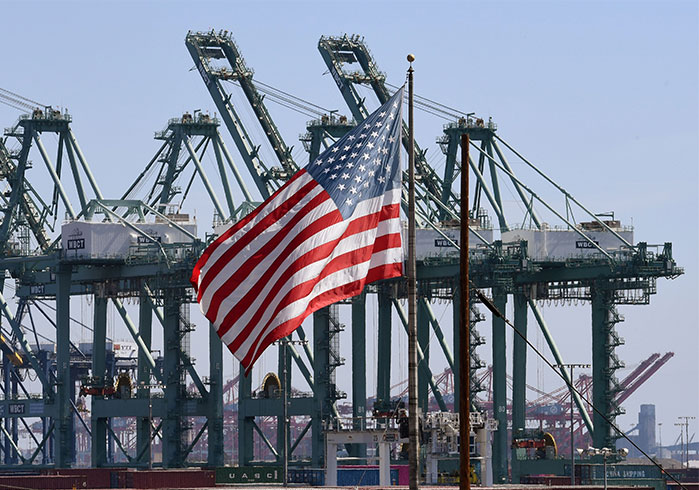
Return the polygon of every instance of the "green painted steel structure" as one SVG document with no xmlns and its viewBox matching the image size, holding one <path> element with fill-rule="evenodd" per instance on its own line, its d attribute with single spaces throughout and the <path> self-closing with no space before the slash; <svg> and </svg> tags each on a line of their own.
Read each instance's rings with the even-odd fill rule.
<svg viewBox="0 0 699 490">
<path fill-rule="evenodd" d="M 152 219 L 180 226 L 166 214 L 171 203 L 185 200 L 195 180 L 200 181 L 222 224 L 237 221 L 256 205 L 254 193 L 265 199 L 299 168 L 266 107 L 257 85 L 230 34 L 212 32 L 188 34 L 185 43 L 256 189 L 251 192 L 218 131 L 218 119 L 197 112 L 173 119 L 156 137 L 163 144 L 120 200 L 105 201 L 70 128 L 70 115 L 45 110 L 23 118 L 5 134 L 20 141 L 20 150 L 14 153 L 0 140 L 0 174 L 11 190 L 3 196 L 0 268 L 17 281 L 18 312 L 14 314 L 1 294 L 0 308 L 25 363 L 39 378 L 43 399 L 12 401 L 12 395 L 24 386 L 9 376 L 13 369 L 6 357 L 1 408 L 6 418 L 1 437 L 5 465 L 18 466 L 40 462 L 66 468 L 74 463 L 73 428 L 83 420 L 73 403 L 76 376 L 90 374 L 90 387 L 100 392 L 112 376 L 106 345 L 107 311 L 115 310 L 138 346 L 136 398 L 117 399 L 98 394 L 92 395 L 90 432 L 92 466 L 111 466 L 116 450 L 125 454 L 128 466 L 152 466 L 151 443 L 162 440 L 163 467 L 186 466 L 193 447 L 206 433 L 208 465 L 219 466 L 224 462 L 222 348 L 218 337 L 208 325 L 209 375 L 206 382 L 199 377 L 188 352 L 189 308 L 193 301 L 188 278 L 204 243 L 195 237 L 185 243 L 165 244 L 144 237 L 140 252 L 121 259 L 70 259 L 50 237 L 60 207 L 72 218 L 101 216 L 137 232 L 136 224 Z M 553 213 L 595 253 L 584 258 L 542 259 L 532 255 L 526 241 L 492 241 L 469 251 L 473 286 L 489 290 L 501 312 L 513 301 L 515 327 L 526 336 L 530 311 L 559 365 L 564 363 L 536 302 L 547 299 L 580 300 L 591 302 L 593 400 L 612 421 L 620 411 L 613 401 L 617 388 L 614 371 L 622 365 L 613 351 L 622 341 L 615 331 L 618 305 L 647 303 L 655 292 L 657 277 L 675 277 L 683 272 L 673 261 L 671 243 L 654 253 L 645 243 L 623 243 L 615 253 L 601 249 L 572 219 L 569 206 L 579 206 L 603 231 L 616 233 L 498 136 L 495 123 L 457 114 L 438 141 L 446 157 L 445 173 L 440 177 L 416 145 L 418 218 L 421 225 L 443 235 L 443 224 L 458 221 L 459 199 L 454 185 L 463 163 L 458 161 L 460 135 L 469 134 L 478 157 L 466 163 L 477 178 L 471 226 L 476 233 L 488 224 L 480 208 L 490 206 L 501 233 L 513 228 L 500 195 L 503 182 L 511 182 L 526 211 L 525 220 L 535 229 L 542 229 L 541 209 Z M 395 338 L 392 325 L 406 319 L 399 300 L 406 295 L 400 279 L 371 285 L 361 296 L 315 313 L 313 320 L 313 345 L 286 346 L 288 357 L 280 349 L 278 366 L 283 388 L 290 391 L 292 365 L 296 366 L 314 395 L 289 398 L 289 417 L 310 417 L 309 425 L 289 447 L 292 464 L 307 463 L 293 457 L 301 437 L 310 433 L 313 465 L 323 465 L 323 428 L 337 419 L 336 401 L 344 397 L 333 374 L 343 361 L 339 355 L 340 309 L 351 312 L 352 412 L 356 429 L 365 425 L 367 395 L 374 395 L 377 405 L 390 405 Z M 426 257 L 418 262 L 419 401 L 421 410 L 427 410 L 432 396 L 442 410 L 448 409 L 430 366 L 444 362 L 452 368 L 458 401 L 458 317 L 458 258 Z M 380 103 L 389 98 L 390 90 L 363 40 L 356 36 L 322 37 L 317 46 L 355 120 L 328 114 L 310 123 L 302 140 L 311 160 L 368 114 L 368 106 L 356 85 L 370 86 Z M 255 461 L 255 441 L 262 441 L 277 464 L 283 461 L 285 448 L 271 442 L 258 425 L 259 417 L 276 417 L 281 432 L 282 399 L 253 396 L 252 380 L 241 371 L 238 392 L 238 453 L 241 466 Z M 504 483 L 508 472 L 506 393 L 507 348 L 504 322 L 492 320 L 494 410 L 498 426 L 493 439 L 494 480 Z M 23 329 L 31 303 L 55 300 L 56 358 L 31 346 Z M 88 362 L 78 356 L 70 341 L 71 296 L 93 297 L 93 352 Z M 259 142 L 252 141 L 230 96 L 229 84 L 239 84 L 277 159 L 276 165 L 261 161 Z M 525 427 L 526 347 L 516 335 L 512 348 L 513 389 L 513 429 Z M 532 168 L 566 197 L 566 210 L 558 211 L 513 174 L 507 155 Z M 378 329 L 376 393 L 367 394 L 367 299 L 376 296 Z M 42 420 L 43 436 L 29 459 L 16 449 L 18 424 L 29 412 Z M 29 153 L 38 150 L 53 185 L 51 203 L 44 202 L 30 182 Z M 449 345 L 431 307 L 436 300 L 453 301 L 453 345 Z M 114 434 L 113 422 L 122 417 L 136 418 L 136 450 L 131 454 Z M 596 446 L 613 446 L 615 434 L 601 417 L 584 420 Z M 476 328 L 471 328 L 472 410 L 478 410 L 474 395 L 482 390 L 475 372 L 484 366 L 475 350 L 484 343 Z M 163 327 L 164 342 L 161 357 L 153 358 L 153 316 Z M 39 136 L 48 131 L 58 135 L 58 149 L 54 165 Z M 122 298 L 139 299 L 137 321 L 132 320 Z M 80 207 L 73 207 L 63 181 L 72 179 Z M 201 162 L 212 153 L 217 177 L 208 176 Z M 366 458 L 367 447 L 359 445 L 348 448 L 352 457 Z M 471 326 L 485 320 L 472 299 Z M 206 420 L 196 435 L 188 428 L 193 416 Z M 232 188 L 238 186 L 245 200 L 236 205 Z M 433 333 L 442 351 L 428 349 Z M 66 154 L 71 176 L 61 176 Z M 187 392 L 187 379 L 196 387 L 195 393 Z M 296 334 L 302 342 L 307 336 L 301 328 Z M 36 242 L 36 251 L 21 245 Z M 355 63 L 359 71 L 345 69 Z"/>
</svg>

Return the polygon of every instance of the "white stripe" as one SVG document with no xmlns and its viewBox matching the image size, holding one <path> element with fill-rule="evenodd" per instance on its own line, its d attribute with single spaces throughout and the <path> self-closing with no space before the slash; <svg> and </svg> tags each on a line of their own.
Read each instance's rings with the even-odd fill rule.
<svg viewBox="0 0 699 490">
<path fill-rule="evenodd" d="M 297 285 L 310 281 L 317 277 L 332 260 L 345 253 L 368 246 L 376 241 L 376 228 L 346 238 L 339 242 L 330 256 L 323 260 L 311 264 L 293 274 L 285 284 L 278 289 L 273 299 L 265 302 L 266 295 L 261 294 L 255 304 L 251 306 L 246 315 L 237 320 L 233 327 L 223 336 L 224 342 L 230 344 L 233 340 L 247 324 L 251 316 L 258 311 L 258 307 L 264 307 L 265 311 L 253 332 L 259 330 L 270 318 L 277 306 L 288 292 Z M 235 353 L 244 356 L 257 335 L 251 333 Z M 400 225 L 400 218 L 386 220 L 393 222 L 395 228 L 392 233 L 398 233 Z M 306 304 L 312 299 L 313 289 L 305 297 L 299 298 L 296 302 L 305 300 Z M 352 282 L 363 278 L 365 276 L 356 276 L 346 282 Z M 337 277 L 343 271 L 337 271 L 326 277 Z M 368 271 L 371 258 L 366 262 Z M 397 250 L 402 254 L 402 248 L 398 247 Z M 324 278 L 321 282 L 326 282 L 328 278 Z M 342 284 L 336 283 L 334 288 Z M 275 317 L 279 319 L 279 314 Z"/>
<path fill-rule="evenodd" d="M 254 331 L 250 338 L 260 338 L 252 358 L 253 360 L 262 345 L 261 340 L 281 324 L 304 313 L 310 303 L 317 297 L 342 285 L 354 282 L 361 278 L 365 278 L 370 268 L 383 264 L 402 263 L 402 247 L 384 250 L 373 254 L 370 260 L 346 268 L 329 275 L 318 282 L 307 296 L 291 303 L 279 312 L 267 328 L 258 333 Z M 248 353 L 246 348 L 240 360 Z M 236 354 L 236 358 L 242 348 L 243 345 Z"/>
<path fill-rule="evenodd" d="M 329 262 L 335 258 L 353 250 L 368 246 L 380 236 L 392 233 L 398 233 L 400 225 L 400 219 L 396 218 L 380 223 L 382 224 L 391 222 L 394 229 L 392 230 L 387 226 L 381 226 L 379 234 L 375 228 L 347 237 L 339 242 L 328 258 L 314 262 L 296 272 L 282 285 L 277 284 L 278 277 L 283 275 L 296 260 L 310 250 L 308 246 L 301 245 L 280 264 L 275 273 L 270 279 L 265 287 L 251 303 L 247 310 L 237 319 L 231 330 L 237 327 L 240 331 L 260 309 L 264 309 L 266 313 L 272 312 L 278 303 L 292 288 L 301 283 L 318 276 Z M 246 288 L 238 288 L 242 293 L 238 295 L 232 295 L 226 298 L 222 303 L 216 323 L 220 325 L 223 321 L 228 311 L 234 308 L 237 303 L 243 299 L 243 295 L 250 289 Z M 267 296 L 274 287 L 278 290 L 273 300 L 267 301 Z M 261 318 L 260 323 L 267 320 L 268 315 Z M 341 235 L 344 230 L 340 231 L 333 239 Z M 316 241 L 315 236 L 306 241 Z M 225 314 L 220 313 L 225 310 Z"/>
<path fill-rule="evenodd" d="M 282 188 L 281 192 L 272 199 L 262 204 L 264 207 L 257 215 L 257 216 L 235 233 L 219 244 L 201 269 L 199 280 L 200 285 L 206 272 L 220 257 L 228 248 L 232 243 L 236 241 L 277 208 L 288 200 L 304 186 L 313 180 L 309 173 L 305 173 L 296 180 L 292 182 L 286 187 Z"/>
<path fill-rule="evenodd" d="M 203 311 L 208 311 L 212 297 L 218 289 L 231 279 L 235 272 L 240 269 L 255 251 L 259 250 L 267 244 L 304 206 L 319 194 L 323 192 L 322 186 L 317 186 L 295 206 L 277 221 L 255 237 L 249 244 L 241 249 L 236 255 L 226 262 L 226 265 L 215 275 L 213 279 L 206 288 L 202 290 L 200 305 Z M 328 210 L 328 206 L 320 205 L 319 208 Z M 336 209 L 331 200 L 325 201 L 325 203 L 329 202 L 332 207 Z M 213 264 L 210 259 L 206 265 Z M 226 249 L 230 248 L 231 244 L 226 245 Z"/>
<path fill-rule="evenodd" d="M 289 289 L 300 282 L 299 278 L 305 276 L 307 281 L 318 275 L 329 261 L 341 254 L 365 245 L 358 245 L 358 240 L 374 240 L 377 235 L 377 229 L 371 229 L 359 234 L 350 236 L 339 242 L 331 255 L 324 260 L 315 262 L 298 271 L 287 280 L 284 285 L 278 285 L 277 281 L 293 262 L 306 253 L 322 245 L 337 239 L 345 232 L 351 221 L 378 212 L 381 208 L 380 196 L 357 207 L 350 220 L 342 221 L 320 231 L 300 244 L 284 261 L 276 270 L 274 274 L 267 282 L 264 288 L 258 296 L 258 302 L 263 302 L 272 288 L 277 288 L 277 293 L 272 301 L 266 302 L 265 309 L 274 308 L 278 302 Z M 249 289 L 248 287 L 239 287 L 221 301 L 216 320 L 213 322 L 217 329 L 223 322 L 227 314 L 243 297 Z M 224 335 L 229 336 L 236 330 L 244 328 L 256 311 L 255 301 Z M 397 230 L 401 229 L 399 219 L 383 221 L 393 223 Z M 279 254 L 275 254 L 269 260 L 274 261 Z M 380 222 L 382 233 L 385 225 Z M 279 247 L 278 251 L 284 250 Z"/>
</svg>

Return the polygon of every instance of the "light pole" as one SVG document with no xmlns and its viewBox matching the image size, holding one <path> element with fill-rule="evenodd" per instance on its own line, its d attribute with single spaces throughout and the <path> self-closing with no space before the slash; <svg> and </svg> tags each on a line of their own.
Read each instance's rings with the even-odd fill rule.
<svg viewBox="0 0 699 490">
<path fill-rule="evenodd" d="M 683 446 L 684 450 L 684 454 L 687 468 L 689 468 L 689 438 L 688 431 L 689 421 L 697 418 L 694 416 L 680 416 L 677 418 L 684 421 L 684 422 L 673 424 L 680 427 L 680 434 L 682 438 L 682 427 L 686 428 L 685 429 L 685 434 Z"/>
<path fill-rule="evenodd" d="M 282 372 L 281 393 L 282 397 L 283 441 L 283 464 L 282 475 L 284 487 L 288 486 L 288 467 L 289 457 L 288 453 L 289 445 L 289 427 L 288 404 L 288 392 L 290 387 L 287 382 L 289 381 L 288 370 L 287 366 L 288 362 L 288 349 L 290 345 L 306 345 L 308 341 L 302 340 L 292 340 L 289 335 L 275 342 L 282 350 Z"/>
<path fill-rule="evenodd" d="M 627 456 L 629 452 L 627 448 L 616 449 L 604 448 L 599 449 L 594 447 L 590 447 L 585 450 L 579 449 L 578 452 L 580 455 L 585 454 L 589 456 L 603 456 L 603 466 L 604 490 L 607 490 L 608 487 L 607 482 L 607 458 L 610 456 L 619 456 L 623 458 Z"/>
<path fill-rule="evenodd" d="M 573 394 L 574 388 L 574 378 L 573 373 L 575 368 L 589 369 L 592 365 L 588 364 L 573 363 L 571 364 L 558 364 L 557 366 L 562 372 L 564 368 L 568 368 L 570 373 L 570 385 L 569 389 L 570 393 L 570 435 L 571 457 L 571 485 L 575 485 L 575 456 L 574 433 L 574 398 Z"/>
<path fill-rule="evenodd" d="M 148 402 L 149 400 L 148 409 L 148 434 L 149 438 L 148 445 L 148 469 L 152 469 L 153 465 L 153 425 L 152 420 L 153 416 L 152 411 L 152 403 L 153 389 L 163 389 L 164 385 L 160 383 L 151 384 L 141 383 L 138 388 L 148 389 Z"/>
</svg>

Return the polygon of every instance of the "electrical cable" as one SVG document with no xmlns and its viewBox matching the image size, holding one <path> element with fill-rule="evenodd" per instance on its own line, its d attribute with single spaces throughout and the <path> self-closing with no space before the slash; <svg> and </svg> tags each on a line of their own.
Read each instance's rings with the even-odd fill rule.
<svg viewBox="0 0 699 490">
<path fill-rule="evenodd" d="M 593 405 L 589 399 L 574 386 L 573 381 L 575 380 L 568 381 L 558 369 L 520 332 L 492 302 L 486 295 L 471 283 L 471 288 L 484 306 L 495 316 L 501 319 L 542 359 L 564 382 L 568 388 L 578 394 L 580 398 L 584 401 L 610 426 L 644 456 L 664 474 L 683 489 L 688 490 L 685 486 L 669 473 L 634 442 L 615 424 L 601 411 Z"/>
<path fill-rule="evenodd" d="M 0 88 L 0 92 L 3 92 L 10 95 L 11 96 L 15 97 L 35 106 L 39 106 L 44 108 L 48 108 L 50 106 L 45 105 L 16 93 L 8 90 L 6 89 Z"/>
</svg>

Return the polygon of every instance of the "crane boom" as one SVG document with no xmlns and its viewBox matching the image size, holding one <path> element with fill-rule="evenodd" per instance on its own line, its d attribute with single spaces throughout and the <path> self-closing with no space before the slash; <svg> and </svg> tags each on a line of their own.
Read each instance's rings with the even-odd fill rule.
<svg viewBox="0 0 699 490">
<path fill-rule="evenodd" d="M 188 32 L 185 43 L 201 75 L 259 190 L 265 199 L 269 196 L 274 187 L 278 187 L 299 169 L 292 157 L 291 149 L 287 146 L 264 104 L 264 96 L 259 93 L 253 81 L 253 71 L 247 67 L 238 47 L 230 34 L 226 31 Z M 226 90 L 221 81 L 234 81 L 239 83 L 266 137 L 282 168 L 269 168 L 263 164 L 258 153 L 260 148 L 254 146 L 246 132 L 241 119 L 230 102 L 231 96 Z M 227 66 L 216 68 L 211 60 L 226 60 Z"/>
</svg>

